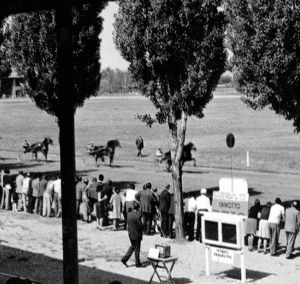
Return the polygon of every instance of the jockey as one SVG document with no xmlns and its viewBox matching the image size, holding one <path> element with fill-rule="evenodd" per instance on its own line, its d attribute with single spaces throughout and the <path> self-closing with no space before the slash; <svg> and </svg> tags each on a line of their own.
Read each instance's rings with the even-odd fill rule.
<svg viewBox="0 0 300 284">
<path fill-rule="evenodd" d="M 89 141 L 91 142 L 87 145 L 87 150 L 89 153 L 93 151 L 95 146 L 94 145 L 93 141 Z"/>
<path fill-rule="evenodd" d="M 30 145 L 29 144 L 27 140 L 24 140 L 23 144 L 22 145 L 24 151 L 28 149 Z"/>
<path fill-rule="evenodd" d="M 157 149 L 155 154 L 157 158 L 161 158 L 163 153 L 162 152 L 161 148 L 159 148 Z"/>
</svg>

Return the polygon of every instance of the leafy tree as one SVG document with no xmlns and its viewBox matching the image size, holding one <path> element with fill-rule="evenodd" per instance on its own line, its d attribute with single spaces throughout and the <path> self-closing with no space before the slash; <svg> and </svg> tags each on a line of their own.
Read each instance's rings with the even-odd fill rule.
<svg viewBox="0 0 300 284">
<path fill-rule="evenodd" d="M 132 91 L 135 87 L 133 82 L 132 79 L 131 73 L 128 71 L 122 71 L 118 69 L 114 70 L 108 67 L 102 71 L 101 76 L 101 82 L 100 93 L 107 93 L 105 92 L 114 93 L 121 93 L 128 92 Z"/>
<path fill-rule="evenodd" d="M 12 16 L 9 32 L 11 53 L 13 66 L 16 66 L 19 73 L 28 79 L 28 83 L 26 86 L 27 92 L 38 107 L 46 111 L 50 114 L 58 117 L 57 74 L 57 44 L 55 16 L 54 11 L 42 11 L 16 15 Z M 102 29 L 102 24 L 103 20 L 99 15 L 106 5 L 106 1 L 101 1 L 95 4 L 88 4 L 77 6 L 72 8 L 72 55 L 73 69 L 71 70 L 74 83 L 74 88 L 69 92 L 73 95 L 68 96 L 69 103 L 73 105 L 75 113 L 77 107 L 83 105 L 85 99 L 96 94 L 99 87 L 101 75 L 100 70 L 100 41 L 98 37 Z"/>
<path fill-rule="evenodd" d="M 225 71 L 226 53 L 224 48 L 225 20 L 223 12 L 218 8 L 221 2 L 217 0 L 206 1 L 190 0 L 122 0 L 119 4 L 119 11 L 116 16 L 114 40 L 123 57 L 130 63 L 129 69 L 137 82 L 144 96 L 148 97 L 157 109 L 156 118 L 151 118 L 161 123 L 167 123 L 170 135 L 172 164 L 172 176 L 174 184 L 175 198 L 175 205 L 176 239 L 184 239 L 183 224 L 182 183 L 182 151 L 185 140 L 188 116 L 195 116 L 201 119 L 204 115 L 203 111 L 208 102 L 213 98 L 212 93 L 216 86 L 221 75 Z M 150 117 L 140 116 L 150 125 Z"/>
<path fill-rule="evenodd" d="M 225 9 L 229 21 L 228 32 L 228 38 L 230 47 L 234 54 L 231 63 L 234 71 L 238 79 L 238 91 L 244 95 L 243 99 L 246 104 L 254 109 L 260 109 L 268 106 L 276 113 L 283 116 L 289 120 L 293 120 L 293 124 L 296 132 L 300 132 L 300 95 L 299 97 L 300 86 L 300 4 L 293 0 L 276 0 L 272 1 L 258 0 L 240 1 L 228 0 Z"/>
<path fill-rule="evenodd" d="M 0 23 L 2 23 L 2 25 L 0 27 L 0 92 L 2 91 L 2 78 L 4 78 L 10 75 L 11 71 L 11 67 L 9 55 L 8 41 L 4 35 L 5 28 L 6 26 L 6 22 L 0 16 Z M 0 93 L 0 95 L 1 97 L 2 93 Z"/>
</svg>

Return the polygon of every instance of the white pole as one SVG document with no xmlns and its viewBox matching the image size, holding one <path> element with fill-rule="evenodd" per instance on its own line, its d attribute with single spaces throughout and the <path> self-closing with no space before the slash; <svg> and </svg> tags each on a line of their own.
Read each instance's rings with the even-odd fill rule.
<svg viewBox="0 0 300 284">
<path fill-rule="evenodd" d="M 205 246 L 205 250 L 206 262 L 206 275 L 208 276 L 210 275 L 209 262 L 209 247 L 207 246 Z"/>
<path fill-rule="evenodd" d="M 246 283 L 246 273 L 245 264 L 243 250 L 240 255 L 241 263 L 241 279 L 242 283 Z"/>
<path fill-rule="evenodd" d="M 247 167 L 249 167 L 249 152 L 248 150 L 246 154 L 247 160 Z"/>
</svg>

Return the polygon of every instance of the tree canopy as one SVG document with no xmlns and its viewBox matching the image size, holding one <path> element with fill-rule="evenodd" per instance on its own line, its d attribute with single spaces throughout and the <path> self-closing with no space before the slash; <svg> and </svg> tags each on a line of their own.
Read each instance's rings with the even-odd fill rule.
<svg viewBox="0 0 300 284">
<path fill-rule="evenodd" d="M 300 45 L 300 5 L 292 0 L 276 0 L 272 1 L 258 0 L 242 1 L 228 0 L 225 9 L 229 21 L 228 34 L 229 45 L 234 54 L 231 63 L 233 70 L 237 75 L 238 79 L 238 91 L 244 95 L 243 99 L 246 104 L 254 109 L 259 109 L 268 106 L 278 114 L 283 116 L 289 120 L 293 120 L 293 124 L 296 132 L 300 131 Z"/>
<path fill-rule="evenodd" d="M 27 78 L 26 90 L 39 108 L 47 111 L 51 115 L 58 116 L 57 77 L 57 44 L 55 16 L 54 11 L 42 11 L 15 15 L 11 17 L 10 24 L 10 28 L 7 33 L 10 42 L 11 56 L 12 64 L 17 67 L 18 73 Z M 99 15 L 107 3 L 101 1 L 96 4 L 89 4 L 73 7 L 72 12 L 72 55 L 73 69 L 71 70 L 74 86 L 70 92 L 72 95 L 68 97 L 69 103 L 73 105 L 75 111 L 78 106 L 82 106 L 86 98 L 96 94 L 99 87 L 101 74 L 100 71 L 100 42 L 99 35 L 102 30 L 102 24 L 103 20 Z"/>
<path fill-rule="evenodd" d="M 225 71 L 226 53 L 224 46 L 225 18 L 220 8 L 221 1 L 215 0 L 208 1 L 188 0 L 122 0 L 119 3 L 119 11 L 116 17 L 114 40 L 123 57 L 130 63 L 129 69 L 144 95 L 149 98 L 157 109 L 156 120 L 160 123 L 168 122 L 171 144 L 172 168 L 172 175 L 175 187 L 176 223 L 176 238 L 182 238 L 184 234 L 182 230 L 182 150 L 184 145 L 188 115 L 200 118 L 204 116 L 203 110 L 207 104 L 213 97 L 212 93 L 216 86 L 221 75 Z M 149 119 L 141 116 L 145 122 L 149 124 Z M 177 124 L 181 121 L 180 128 Z"/>
</svg>

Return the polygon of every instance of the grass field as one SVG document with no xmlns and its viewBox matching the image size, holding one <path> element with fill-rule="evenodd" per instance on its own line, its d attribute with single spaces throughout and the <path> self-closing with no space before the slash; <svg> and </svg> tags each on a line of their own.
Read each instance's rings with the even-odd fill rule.
<svg viewBox="0 0 300 284">
<path fill-rule="evenodd" d="M 292 123 L 276 115 L 271 110 L 255 111 L 246 107 L 241 101 L 239 95 L 232 89 L 220 89 L 215 92 L 214 98 L 205 109 L 205 115 L 204 119 L 189 118 L 187 131 L 186 142 L 192 141 L 198 149 L 193 154 L 197 161 L 197 165 L 201 167 L 230 168 L 232 163 L 234 169 L 280 173 L 299 174 L 300 167 L 299 160 L 299 136 L 293 132 Z M 155 113 L 155 110 L 150 101 L 141 96 L 129 96 L 123 97 L 117 96 L 115 97 L 99 97 L 88 100 L 83 107 L 78 109 L 75 117 L 76 133 L 76 151 L 77 159 L 90 166 L 94 163 L 91 157 L 86 159 L 85 154 L 86 144 L 90 141 L 104 145 L 109 139 L 119 139 L 123 149 L 116 149 L 116 160 L 136 161 L 135 139 L 140 134 L 144 137 L 145 145 L 143 162 L 148 163 L 153 163 L 156 148 L 168 149 L 169 137 L 167 125 L 154 124 L 150 129 L 134 117 L 136 114 Z M 25 138 L 30 143 L 42 141 L 44 137 L 49 136 L 55 141 L 54 146 L 50 146 L 49 155 L 50 159 L 57 159 L 59 154 L 58 139 L 58 128 L 54 118 L 37 108 L 32 101 L 27 99 L 21 100 L 0 100 L 1 135 L 0 146 L 0 156 L 4 156 L 3 151 L 9 152 L 14 155 L 21 150 L 21 144 Z M 226 135 L 231 132 L 235 135 L 236 141 L 234 148 L 229 149 L 226 144 Z M 249 167 L 247 163 L 247 151 L 249 156 Z"/>
</svg>

